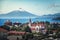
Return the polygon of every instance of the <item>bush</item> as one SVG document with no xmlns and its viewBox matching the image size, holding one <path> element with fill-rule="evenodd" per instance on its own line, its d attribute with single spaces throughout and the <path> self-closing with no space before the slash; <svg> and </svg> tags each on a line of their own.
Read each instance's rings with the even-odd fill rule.
<svg viewBox="0 0 60 40">
<path fill-rule="evenodd" d="M 25 27 L 25 30 L 23 31 L 27 32 L 32 33 L 32 32 L 29 26 Z"/>
</svg>

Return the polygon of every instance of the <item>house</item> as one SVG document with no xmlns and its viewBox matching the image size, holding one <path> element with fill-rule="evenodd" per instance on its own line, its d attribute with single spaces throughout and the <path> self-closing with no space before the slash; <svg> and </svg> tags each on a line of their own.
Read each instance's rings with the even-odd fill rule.
<svg viewBox="0 0 60 40">
<path fill-rule="evenodd" d="M 4 25 L 11 26 L 12 26 L 12 22 L 10 20 L 6 20 L 6 23 L 5 21 Z"/>
<path fill-rule="evenodd" d="M 32 23 L 30 18 L 29 24 L 28 24 L 32 31 L 33 33 L 34 31 L 38 33 L 38 32 L 42 31 L 40 32 L 46 31 L 45 23 L 44 22 L 40 22 Z"/>
<path fill-rule="evenodd" d="M 16 22 L 12 24 L 16 27 L 19 27 L 21 24 L 22 23 Z"/>
</svg>

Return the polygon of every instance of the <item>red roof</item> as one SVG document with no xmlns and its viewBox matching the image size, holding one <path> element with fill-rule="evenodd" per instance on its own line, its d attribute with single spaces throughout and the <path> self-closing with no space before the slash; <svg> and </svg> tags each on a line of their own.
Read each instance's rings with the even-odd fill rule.
<svg viewBox="0 0 60 40">
<path fill-rule="evenodd" d="M 36 26 L 36 24 L 31 24 L 31 26 Z"/>
<path fill-rule="evenodd" d="M 35 28 L 31 28 L 31 30 L 35 30 Z"/>
<path fill-rule="evenodd" d="M 7 32 L 7 30 L 3 28 L 0 28 L 0 32 Z"/>
<path fill-rule="evenodd" d="M 40 26 L 40 25 L 43 26 L 45 25 L 43 23 L 40 23 L 36 24 L 32 24 L 30 25 L 36 27 L 37 25 Z"/>
<path fill-rule="evenodd" d="M 24 35 L 25 33 L 25 32 L 13 31 L 9 31 L 8 34 L 13 35 L 18 35 L 16 34 L 20 35 Z"/>
</svg>

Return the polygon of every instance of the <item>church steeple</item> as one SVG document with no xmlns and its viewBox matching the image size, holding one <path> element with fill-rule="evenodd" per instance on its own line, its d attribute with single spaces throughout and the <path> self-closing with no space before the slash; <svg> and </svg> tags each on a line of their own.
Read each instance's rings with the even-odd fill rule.
<svg viewBox="0 0 60 40">
<path fill-rule="evenodd" d="M 32 23 L 31 19 L 29 19 L 29 27 L 31 27 L 31 23 Z"/>
<path fill-rule="evenodd" d="M 31 23 L 31 19 L 29 19 L 30 24 Z"/>
</svg>

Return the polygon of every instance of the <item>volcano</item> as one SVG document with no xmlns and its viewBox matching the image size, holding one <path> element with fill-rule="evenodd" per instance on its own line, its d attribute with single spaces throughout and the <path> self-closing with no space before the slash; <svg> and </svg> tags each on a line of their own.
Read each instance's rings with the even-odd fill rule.
<svg viewBox="0 0 60 40">
<path fill-rule="evenodd" d="M 26 11 L 15 10 L 13 11 L 12 11 L 8 13 L 4 14 L 0 14 L 0 18 L 34 18 L 38 16 Z"/>
</svg>

